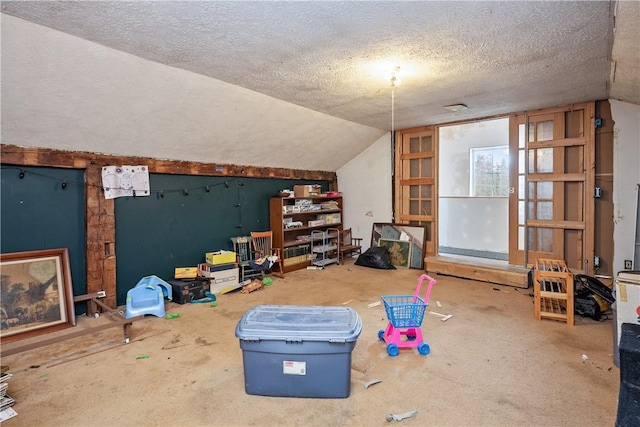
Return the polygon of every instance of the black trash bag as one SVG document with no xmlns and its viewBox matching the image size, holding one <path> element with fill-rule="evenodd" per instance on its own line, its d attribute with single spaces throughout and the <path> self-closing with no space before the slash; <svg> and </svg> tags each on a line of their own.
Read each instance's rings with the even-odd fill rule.
<svg viewBox="0 0 640 427">
<path fill-rule="evenodd" d="M 372 246 L 357 258 L 355 265 L 380 269 L 396 269 L 396 267 L 392 265 L 391 261 L 391 257 L 388 248 L 382 247 Z"/>
</svg>

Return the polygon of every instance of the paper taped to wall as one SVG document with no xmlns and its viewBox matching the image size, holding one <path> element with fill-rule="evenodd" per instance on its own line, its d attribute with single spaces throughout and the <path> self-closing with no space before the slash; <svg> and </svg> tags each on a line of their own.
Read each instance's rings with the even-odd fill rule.
<svg viewBox="0 0 640 427">
<path fill-rule="evenodd" d="M 102 168 L 102 181 L 104 193 L 106 199 L 112 199 L 117 197 L 130 196 L 148 196 L 150 192 L 149 175 L 147 166 L 106 166 Z"/>
</svg>

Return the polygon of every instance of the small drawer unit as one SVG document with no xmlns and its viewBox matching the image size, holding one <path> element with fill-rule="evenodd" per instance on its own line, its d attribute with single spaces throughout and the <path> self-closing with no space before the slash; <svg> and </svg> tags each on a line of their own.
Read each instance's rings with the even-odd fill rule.
<svg viewBox="0 0 640 427">
<path fill-rule="evenodd" d="M 349 307 L 260 305 L 252 308 L 245 313 L 237 325 L 235 332 L 240 341 L 240 346 L 243 351 L 243 363 L 246 394 L 255 395 L 289 397 L 334 398 L 347 398 L 350 394 L 351 364 L 351 355 L 362 329 L 362 322 L 357 312 Z"/>
</svg>

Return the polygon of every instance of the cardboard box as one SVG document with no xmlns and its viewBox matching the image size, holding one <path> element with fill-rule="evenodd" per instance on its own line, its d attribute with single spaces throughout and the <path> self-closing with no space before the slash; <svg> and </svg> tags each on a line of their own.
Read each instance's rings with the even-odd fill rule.
<svg viewBox="0 0 640 427">
<path fill-rule="evenodd" d="M 216 265 L 223 264 L 227 264 L 236 262 L 236 254 L 237 253 L 223 250 L 213 252 L 209 252 L 205 254 L 205 259 L 206 263 Z"/>
<path fill-rule="evenodd" d="M 325 224 L 337 224 L 341 223 L 341 214 L 339 213 L 333 213 L 331 214 L 322 214 L 318 215 L 318 219 L 320 219 L 324 220 Z"/>
<path fill-rule="evenodd" d="M 314 220 L 308 221 L 308 226 L 311 227 L 320 226 L 325 224 L 325 221 L 322 219 L 317 219 L 319 220 Z"/>
<path fill-rule="evenodd" d="M 210 293 L 217 294 L 224 290 L 228 288 L 237 288 L 239 283 L 239 268 L 232 268 L 234 269 L 225 270 L 214 272 L 212 277 L 210 279 Z"/>
<path fill-rule="evenodd" d="M 296 198 L 305 197 L 319 196 L 321 193 L 321 185 L 294 185 L 294 195 Z"/>
<path fill-rule="evenodd" d="M 237 263 L 232 263 L 216 265 L 207 263 L 200 263 L 198 266 L 198 273 L 201 277 L 210 278 L 215 276 L 215 273 L 226 270 L 228 270 L 239 267 Z"/>
<path fill-rule="evenodd" d="M 196 267 L 179 267 L 174 269 L 174 278 L 177 279 L 193 279 L 197 277 L 198 272 L 198 268 Z"/>
<path fill-rule="evenodd" d="M 627 272 L 620 272 L 617 277 L 615 284 L 616 296 L 617 337 L 615 338 L 619 346 L 623 323 L 640 324 L 640 272 L 633 271 Z"/>
</svg>

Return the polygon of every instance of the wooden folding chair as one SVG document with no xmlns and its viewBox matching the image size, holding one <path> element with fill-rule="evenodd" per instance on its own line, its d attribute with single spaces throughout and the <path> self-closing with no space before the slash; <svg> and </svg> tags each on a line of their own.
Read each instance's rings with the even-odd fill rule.
<svg viewBox="0 0 640 427">
<path fill-rule="evenodd" d="M 279 248 L 272 248 L 273 234 L 271 230 L 267 231 L 261 232 L 251 232 L 252 244 L 256 258 L 265 258 L 275 256 L 276 258 L 271 268 L 272 272 L 277 263 L 279 267 L 279 277 L 284 278 L 283 264 Z"/>
</svg>

